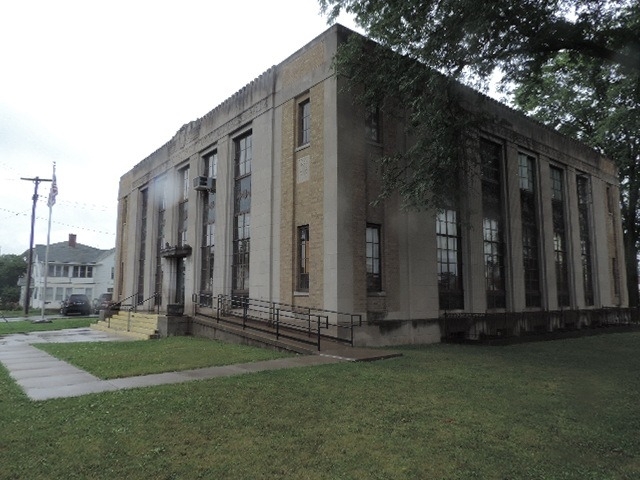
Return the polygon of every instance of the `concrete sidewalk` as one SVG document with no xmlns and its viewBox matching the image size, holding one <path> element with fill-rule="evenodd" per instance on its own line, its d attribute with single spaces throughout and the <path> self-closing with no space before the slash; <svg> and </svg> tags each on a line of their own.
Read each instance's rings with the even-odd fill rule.
<svg viewBox="0 0 640 480">
<path fill-rule="evenodd" d="M 127 341 L 128 339 L 112 334 L 85 328 L 7 335 L 0 338 L 0 361 L 7 369 L 10 375 L 32 400 L 43 400 L 84 395 L 85 394 L 167 384 L 183 383 L 189 381 L 237 375 L 262 371 L 355 361 L 370 360 L 397 356 L 391 353 L 383 355 L 377 350 L 347 348 L 344 352 L 333 351 L 316 355 L 298 356 L 273 360 L 164 373 L 108 380 L 102 380 L 82 370 L 56 358 L 31 345 L 35 343 L 57 342 L 61 343 L 105 341 Z"/>
</svg>

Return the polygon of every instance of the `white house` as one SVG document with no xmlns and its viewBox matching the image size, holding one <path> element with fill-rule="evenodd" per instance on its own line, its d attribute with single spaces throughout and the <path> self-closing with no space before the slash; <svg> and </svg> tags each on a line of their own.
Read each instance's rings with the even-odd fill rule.
<svg viewBox="0 0 640 480">
<path fill-rule="evenodd" d="M 68 242 L 61 242 L 50 245 L 48 255 L 48 268 L 45 267 L 46 245 L 35 245 L 33 253 L 32 280 L 32 294 L 30 305 L 37 309 L 42 308 L 42 302 L 46 301 L 46 309 L 59 309 L 62 301 L 73 293 L 86 294 L 90 300 L 96 299 L 103 293 L 113 292 L 115 249 L 104 250 L 77 243 L 75 234 L 70 234 Z M 25 285 L 23 285 L 21 295 L 21 303 L 23 306 L 26 292 Z M 46 295 L 44 291 L 45 283 L 45 271 L 47 280 Z M 28 260 L 28 252 L 24 255 Z"/>
</svg>

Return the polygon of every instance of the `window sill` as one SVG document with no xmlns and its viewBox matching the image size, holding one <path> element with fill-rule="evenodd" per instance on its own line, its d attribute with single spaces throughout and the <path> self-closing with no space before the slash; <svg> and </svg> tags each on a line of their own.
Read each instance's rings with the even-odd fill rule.
<svg viewBox="0 0 640 480">
<path fill-rule="evenodd" d="M 299 145 L 300 146 L 296 147 L 295 152 L 297 152 L 301 151 L 310 147 L 310 143 L 305 143 L 307 144 Z"/>
<path fill-rule="evenodd" d="M 307 291 L 294 291 L 293 294 L 294 297 L 307 297 L 309 296 L 309 292 Z"/>
<path fill-rule="evenodd" d="M 368 297 L 386 297 L 386 292 L 384 291 L 368 291 L 367 294 Z"/>
</svg>

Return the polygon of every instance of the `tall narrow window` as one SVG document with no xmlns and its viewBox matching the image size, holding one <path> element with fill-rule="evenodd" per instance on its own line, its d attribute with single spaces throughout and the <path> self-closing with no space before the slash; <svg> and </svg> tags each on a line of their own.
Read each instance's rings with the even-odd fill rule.
<svg viewBox="0 0 640 480">
<path fill-rule="evenodd" d="M 189 171 L 189 167 L 185 167 L 179 171 L 180 188 L 178 206 L 178 220 L 177 224 L 178 230 L 178 246 L 183 246 L 187 245 L 188 218 Z M 184 257 L 178 257 L 176 267 L 176 286 L 174 302 L 178 304 L 184 304 L 186 288 L 186 265 Z"/>
<path fill-rule="evenodd" d="M 464 309 L 464 300 L 462 280 L 461 241 L 460 230 L 458 222 L 458 212 L 453 209 L 445 209 L 439 212 L 436 219 L 437 257 L 439 304 L 439 308 L 443 310 L 458 309 Z"/>
<path fill-rule="evenodd" d="M 613 215 L 614 211 L 614 206 L 615 202 L 614 201 L 611 187 L 608 184 L 606 187 L 606 196 L 607 212 L 611 215 Z"/>
<path fill-rule="evenodd" d="M 156 179 L 154 188 L 156 195 L 157 228 L 156 233 L 156 250 L 155 279 L 154 283 L 156 296 L 155 301 L 156 306 L 162 305 L 162 291 L 163 273 L 161 252 L 165 245 L 165 225 L 166 195 L 165 191 L 166 187 L 166 176 L 161 176 Z"/>
<path fill-rule="evenodd" d="M 310 143 L 311 135 L 311 108 L 310 100 L 308 99 L 299 104 L 298 109 L 298 145 L 301 146 L 306 145 Z"/>
<path fill-rule="evenodd" d="M 201 266 L 201 279 L 200 284 L 201 296 L 200 303 L 212 306 L 213 278 L 214 258 L 215 236 L 215 212 L 216 194 L 215 190 L 203 192 L 202 197 L 202 221 Z M 217 152 L 213 152 L 203 158 L 205 175 L 211 178 L 216 178 L 217 168 Z"/>
<path fill-rule="evenodd" d="M 577 175 L 577 182 L 578 210 L 581 255 L 584 290 L 585 305 L 590 306 L 594 304 L 594 298 L 592 274 L 591 244 L 589 204 L 591 195 L 589 179 L 586 175 Z"/>
<path fill-rule="evenodd" d="M 502 172 L 502 147 L 498 144 L 485 140 L 481 140 L 480 147 L 482 166 L 482 197 L 483 219 L 483 236 L 487 309 L 506 308 L 504 249 L 504 228 L 501 186 Z"/>
<path fill-rule="evenodd" d="M 298 291 L 305 292 L 309 292 L 309 265 L 310 245 L 309 228 L 308 224 L 303 226 L 299 226 L 297 230 L 298 234 L 298 241 L 297 250 L 298 256 L 297 289 Z"/>
<path fill-rule="evenodd" d="M 367 292 L 378 292 L 382 291 L 382 276 L 381 271 L 382 267 L 381 254 L 381 229 L 380 225 L 372 224 L 368 224 L 366 228 L 366 246 L 366 263 L 367 285 Z"/>
<path fill-rule="evenodd" d="M 125 250 L 125 246 L 127 242 L 127 226 L 128 204 L 128 197 L 123 197 L 121 205 L 121 222 L 120 251 L 122 256 Z M 123 296 L 124 280 L 124 262 L 119 263 L 121 266 L 119 271 L 118 286 L 118 296 Z"/>
<path fill-rule="evenodd" d="M 234 140 L 234 147 L 235 180 L 234 191 L 234 219 L 233 242 L 232 277 L 232 291 L 234 295 L 248 295 L 249 291 L 250 233 L 251 200 L 251 174 L 252 152 L 252 135 L 250 133 Z"/>
<path fill-rule="evenodd" d="M 570 306 L 570 299 L 568 277 L 568 258 L 566 242 L 566 230 L 564 196 L 564 181 L 563 170 L 552 166 L 550 170 L 551 176 L 551 195 L 552 213 L 555 267 L 558 307 L 565 307 Z"/>
<path fill-rule="evenodd" d="M 187 244 L 188 209 L 189 178 L 189 168 L 187 167 L 179 171 L 181 184 L 180 182 L 181 189 L 178 206 L 178 245 L 183 246 Z"/>
<path fill-rule="evenodd" d="M 140 221 L 139 225 L 140 230 L 139 241 L 138 266 L 137 297 L 137 303 L 140 304 L 144 301 L 144 287 L 145 277 L 146 255 L 147 229 L 148 192 L 146 188 L 140 192 Z"/>
<path fill-rule="evenodd" d="M 620 277 L 618 265 L 617 260 L 614 256 L 612 259 L 612 265 L 613 287 L 613 292 L 616 297 L 620 295 Z"/>
<path fill-rule="evenodd" d="M 525 294 L 525 307 L 541 307 L 541 300 L 539 256 L 538 235 L 538 218 L 536 210 L 536 198 L 537 182 L 535 166 L 535 158 L 524 154 L 519 154 L 519 168 L 520 190 L 522 235 L 523 259 Z"/>
<path fill-rule="evenodd" d="M 378 107 L 372 106 L 367 111 L 367 115 L 365 120 L 366 130 L 366 135 L 367 139 L 373 142 L 380 143 L 380 111 Z"/>
</svg>

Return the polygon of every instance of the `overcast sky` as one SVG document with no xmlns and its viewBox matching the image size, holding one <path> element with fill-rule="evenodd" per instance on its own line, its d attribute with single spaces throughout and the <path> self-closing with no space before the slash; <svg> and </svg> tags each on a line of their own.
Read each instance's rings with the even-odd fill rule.
<svg viewBox="0 0 640 480">
<path fill-rule="evenodd" d="M 20 254 L 29 249 L 32 201 L 35 184 L 20 177 L 50 179 L 55 161 L 59 193 L 52 214 L 51 243 L 66 241 L 70 233 L 77 234 L 77 242 L 103 249 L 115 248 L 118 178 L 174 136 L 181 126 L 204 115 L 273 65 L 279 63 L 328 28 L 325 17 L 321 17 L 317 0 L 250 0 L 231 2 L 216 0 L 111 0 L 102 3 L 83 0 L 23 0 L 1 2 L 0 12 L 0 254 Z M 48 216 L 47 198 L 51 183 L 39 184 L 34 244 L 46 244 Z M 356 28 L 349 18 L 338 19 L 345 27 Z"/>
</svg>

